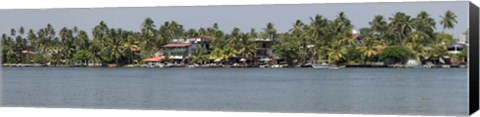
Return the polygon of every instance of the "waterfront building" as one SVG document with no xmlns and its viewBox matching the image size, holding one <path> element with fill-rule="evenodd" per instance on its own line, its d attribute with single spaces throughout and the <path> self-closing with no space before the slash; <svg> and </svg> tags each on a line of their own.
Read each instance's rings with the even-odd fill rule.
<svg viewBox="0 0 480 117">
<path fill-rule="evenodd" d="M 176 39 L 172 39 L 171 43 L 165 45 L 162 53 L 168 60 L 171 60 L 168 62 L 175 64 L 184 64 L 188 63 L 195 49 L 199 48 L 203 48 L 209 51 L 210 53 L 211 49 L 209 44 L 212 38 L 208 36 L 198 36 L 196 37 L 184 38 Z"/>
<path fill-rule="evenodd" d="M 277 57 L 275 57 L 272 51 L 272 47 L 274 42 L 273 39 L 267 38 L 255 38 L 254 40 L 257 45 L 256 50 L 256 58 L 260 63 L 261 64 L 267 64 L 273 62 L 278 59 L 279 60 L 281 60 L 281 58 Z"/>
</svg>

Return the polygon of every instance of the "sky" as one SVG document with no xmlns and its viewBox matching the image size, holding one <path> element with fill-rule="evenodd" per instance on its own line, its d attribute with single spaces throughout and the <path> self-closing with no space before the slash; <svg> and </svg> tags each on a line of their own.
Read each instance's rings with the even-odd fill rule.
<svg viewBox="0 0 480 117">
<path fill-rule="evenodd" d="M 185 30 L 192 28 L 208 27 L 217 22 L 221 30 L 229 32 L 235 27 L 240 28 L 242 32 L 247 32 L 254 28 L 259 31 L 266 27 L 267 22 L 272 22 L 279 33 L 287 31 L 292 27 L 295 20 L 299 19 L 305 22 L 310 22 L 309 17 L 313 17 L 318 14 L 332 20 L 341 12 L 345 12 L 346 16 L 352 21 L 355 29 L 359 29 L 363 27 L 369 27 L 368 23 L 373 19 L 375 15 L 383 15 L 389 23 L 388 18 L 393 16 L 397 12 L 403 12 L 413 17 L 422 11 L 428 12 L 431 17 L 435 19 L 437 31 L 443 31 L 453 34 L 456 39 L 468 29 L 468 2 L 464 1 L 451 1 L 449 2 L 414 2 L 392 3 L 356 3 L 302 4 L 280 5 L 245 5 L 223 6 L 197 6 L 153 7 L 132 7 L 110 8 L 93 8 L 47 9 L 16 9 L 0 10 L 0 33 L 10 34 L 10 29 L 22 26 L 26 29 L 33 29 L 37 32 L 39 28 L 44 28 L 49 23 L 53 25 L 57 32 L 63 27 L 73 28 L 75 26 L 90 33 L 93 28 L 103 19 L 110 28 L 121 28 L 134 31 L 140 31 L 141 23 L 148 17 L 152 18 L 157 28 L 166 21 L 176 21 L 184 26 Z M 440 16 L 444 14 L 447 10 L 453 11 L 457 16 L 457 23 L 454 29 L 448 30 L 444 30 L 440 24 Z"/>
</svg>

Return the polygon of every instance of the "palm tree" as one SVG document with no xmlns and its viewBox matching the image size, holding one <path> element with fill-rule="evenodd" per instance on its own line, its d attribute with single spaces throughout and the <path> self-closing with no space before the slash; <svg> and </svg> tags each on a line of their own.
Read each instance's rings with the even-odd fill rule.
<svg viewBox="0 0 480 117">
<path fill-rule="evenodd" d="M 375 38 L 374 40 L 374 37 L 369 36 L 367 37 L 363 40 L 362 39 L 362 44 L 358 49 L 360 53 L 361 51 L 362 56 L 367 57 L 368 60 L 371 60 L 372 57 L 377 56 L 380 52 L 379 48 L 380 44 Z"/>
<path fill-rule="evenodd" d="M 110 52 L 109 53 L 110 58 L 113 58 L 116 65 L 122 65 L 125 63 L 121 63 L 122 56 L 123 58 L 125 54 L 124 52 L 123 54 L 122 41 L 123 41 L 125 37 L 122 37 L 123 33 L 126 33 L 121 29 L 110 29 L 108 33 L 109 40 L 107 41 L 108 47 Z"/>
<path fill-rule="evenodd" d="M 167 22 L 169 21 L 166 22 L 161 26 L 159 32 L 160 30 L 160 34 L 164 35 L 162 36 L 169 39 L 176 38 L 180 38 L 180 36 L 182 36 L 184 32 L 183 25 L 179 24 L 175 21 L 174 21 Z"/>
<path fill-rule="evenodd" d="M 229 37 L 227 38 L 227 42 L 226 46 L 231 47 L 233 47 L 233 49 L 240 50 L 241 48 L 242 35 L 243 35 L 239 28 L 235 27 L 234 27 L 230 35 L 226 37 Z"/>
<path fill-rule="evenodd" d="M 28 32 L 27 37 L 29 44 L 29 45 L 32 49 L 31 50 L 35 51 L 39 51 L 35 49 L 37 49 L 37 44 L 35 43 L 38 39 L 37 35 L 35 33 L 31 28 Z"/>
<path fill-rule="evenodd" d="M 15 60 L 15 55 L 16 53 L 13 46 L 15 45 L 11 38 L 12 37 L 8 37 L 7 34 L 2 34 L 1 45 L 2 43 L 1 50 L 2 48 L 1 54 L 2 52 L 2 63 L 13 63 L 17 62 Z"/>
<path fill-rule="evenodd" d="M 412 26 L 410 16 L 409 16 L 402 12 L 397 12 L 392 18 L 388 18 L 392 21 L 388 24 L 388 30 L 390 34 L 395 35 L 399 44 L 403 46 L 404 42 L 409 36 L 412 31 Z"/>
<path fill-rule="evenodd" d="M 209 55 L 207 54 L 207 50 L 203 48 L 199 48 L 195 49 L 193 54 L 191 62 L 197 64 L 204 64 L 208 62 L 209 60 Z"/>
<path fill-rule="evenodd" d="M 424 11 L 423 11 L 419 13 L 416 18 L 413 18 L 412 21 L 413 29 L 414 27 L 415 31 L 424 33 L 430 36 L 431 37 L 433 37 L 433 34 L 435 27 L 436 29 L 435 25 L 436 23 L 434 19 L 430 17 L 428 13 Z"/>
<path fill-rule="evenodd" d="M 333 24 L 331 24 L 333 31 L 337 33 L 338 34 L 344 33 L 348 34 L 352 32 L 351 31 L 353 27 L 353 24 L 352 26 L 351 22 L 346 16 L 344 12 L 340 12 L 337 16 L 335 20 L 334 19 Z"/>
<path fill-rule="evenodd" d="M 157 30 L 154 28 L 156 27 L 153 20 L 149 17 L 145 19 L 141 26 L 141 34 L 142 36 L 141 41 L 143 48 L 143 50 L 150 51 L 154 51 L 158 50 L 161 45 L 156 45 L 162 43 L 158 40 L 157 35 Z"/>
<path fill-rule="evenodd" d="M 440 16 L 441 18 L 440 24 L 444 26 L 442 27 L 445 29 L 453 29 L 455 24 L 457 23 L 456 17 L 457 17 L 452 11 L 448 10 L 449 11 L 445 12 L 444 16 Z"/>
<path fill-rule="evenodd" d="M 380 36 L 378 37 L 385 38 L 386 36 L 387 29 L 388 27 L 387 22 L 386 22 L 384 17 L 380 15 L 376 15 L 372 21 L 370 22 L 369 23 L 371 28 L 375 33 L 375 34 Z M 388 40 L 384 40 L 382 41 L 386 41 Z M 388 42 L 383 42 L 386 43 Z"/>
<path fill-rule="evenodd" d="M 225 60 L 229 58 L 225 55 L 225 54 L 223 50 L 220 48 L 215 48 L 211 53 L 209 58 L 212 59 L 217 62 L 217 59 L 219 63 L 221 63 Z"/>
<path fill-rule="evenodd" d="M 96 26 L 92 32 L 93 34 L 93 46 L 91 49 L 94 54 L 94 58 L 95 58 L 99 59 L 103 66 L 104 65 L 105 65 L 113 60 L 110 55 L 110 54 L 112 50 L 111 48 L 114 43 L 111 41 L 115 38 L 112 38 L 111 32 L 113 32 L 107 25 L 104 21 L 102 21 Z"/>
<path fill-rule="evenodd" d="M 128 59 L 128 63 L 135 63 L 135 59 L 134 58 L 136 50 L 137 52 L 140 48 L 139 42 L 140 43 L 137 39 L 135 39 L 133 35 L 128 35 L 127 39 L 122 42 L 122 47 L 123 51 L 126 55 L 129 60 Z"/>
<path fill-rule="evenodd" d="M 83 30 L 80 30 L 76 37 L 77 37 L 77 38 L 74 43 L 75 43 L 76 47 L 77 45 L 77 50 L 87 50 L 89 47 L 90 42 L 89 42 L 90 40 L 87 33 Z"/>
<path fill-rule="evenodd" d="M 10 32 L 11 36 L 14 37 L 15 37 L 17 31 L 13 28 L 12 28 Z"/>
<path fill-rule="evenodd" d="M 60 30 L 59 35 L 60 33 L 62 48 L 61 46 L 62 53 L 66 56 L 63 56 L 65 60 L 66 60 L 68 65 L 71 65 L 73 61 L 73 55 L 75 54 L 75 50 L 74 43 L 73 31 L 65 27 L 64 27 Z"/>
<path fill-rule="evenodd" d="M 241 46 L 241 47 L 238 51 L 238 53 L 240 53 L 243 59 L 244 58 L 251 60 L 254 60 L 251 58 L 255 58 L 256 54 L 256 50 L 257 45 L 253 39 L 255 34 L 253 31 L 252 33 L 248 34 L 246 34 L 242 35 Z"/>
<path fill-rule="evenodd" d="M 334 44 L 329 48 L 328 49 L 328 54 L 327 52 L 328 58 L 328 60 L 330 64 L 337 64 L 341 61 L 345 59 L 345 55 L 347 52 L 348 51 L 346 47 L 342 45 L 340 45 L 337 43 L 338 44 Z"/>
<path fill-rule="evenodd" d="M 310 17 L 311 22 L 307 31 L 307 34 L 309 34 L 309 40 L 308 38 L 309 44 L 309 45 L 313 46 L 310 54 L 311 56 L 310 58 L 312 63 L 315 63 L 317 59 L 317 57 L 326 56 L 325 52 L 325 48 L 328 44 L 328 41 L 330 37 L 329 23 L 328 19 L 320 15 L 316 15 L 314 18 Z"/>
<path fill-rule="evenodd" d="M 270 22 L 268 22 L 266 28 L 264 28 L 264 31 L 267 35 L 267 39 L 272 39 L 272 40 L 276 39 L 277 35 L 276 33 L 277 33 L 276 29 L 274 28 L 274 24 Z"/>
<path fill-rule="evenodd" d="M 188 37 L 196 37 L 201 35 L 196 31 L 196 30 L 192 28 L 193 29 L 189 29 L 186 33 L 185 31 L 185 36 Z"/>
<path fill-rule="evenodd" d="M 385 32 L 385 30 L 387 27 L 387 21 L 386 23 L 385 18 L 382 18 L 384 17 L 380 15 L 376 15 L 374 19 L 371 22 L 367 23 L 371 25 L 370 26 L 374 32 L 375 31 L 376 33 L 380 33 Z"/>
<path fill-rule="evenodd" d="M 421 61 L 421 57 L 423 56 L 424 57 L 422 54 L 423 51 L 424 53 L 424 47 L 429 45 L 428 44 L 429 38 L 430 38 L 429 35 L 422 32 L 416 31 L 418 32 L 414 32 L 410 35 L 410 39 L 405 45 L 406 48 L 409 49 L 416 59 L 417 61 Z"/>
<path fill-rule="evenodd" d="M 295 20 L 297 21 L 293 24 L 293 28 L 288 31 L 291 32 L 292 37 L 289 38 L 293 41 L 288 41 L 293 44 L 291 46 L 298 48 L 298 52 L 296 52 L 296 56 L 297 55 L 295 59 L 299 60 L 298 61 L 298 64 L 303 64 L 305 63 L 307 58 L 308 58 L 308 51 L 307 45 L 309 45 L 309 43 L 307 41 L 308 36 L 307 34 L 309 29 L 307 28 L 310 28 L 306 25 L 300 20 Z"/>
</svg>

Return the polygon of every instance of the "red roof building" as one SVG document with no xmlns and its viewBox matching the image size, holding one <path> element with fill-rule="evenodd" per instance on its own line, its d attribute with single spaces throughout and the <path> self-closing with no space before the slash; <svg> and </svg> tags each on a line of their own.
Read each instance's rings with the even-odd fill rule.
<svg viewBox="0 0 480 117">
<path fill-rule="evenodd" d="M 27 50 L 22 50 L 22 53 L 25 54 L 31 54 L 31 55 L 35 54 L 35 52 Z"/>
<path fill-rule="evenodd" d="M 162 61 L 166 58 L 163 56 L 154 56 L 156 57 L 148 58 L 143 59 L 144 62 L 157 62 Z"/>
</svg>

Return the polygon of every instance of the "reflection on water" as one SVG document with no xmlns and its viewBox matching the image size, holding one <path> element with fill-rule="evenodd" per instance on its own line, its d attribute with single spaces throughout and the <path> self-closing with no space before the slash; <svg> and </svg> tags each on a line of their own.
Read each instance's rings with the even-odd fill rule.
<svg viewBox="0 0 480 117">
<path fill-rule="evenodd" d="M 414 69 L 372 68 L 367 69 L 359 68 L 349 68 L 337 70 L 330 70 L 299 68 L 271 69 L 227 69 L 223 68 L 201 69 L 174 68 L 160 69 L 133 68 L 3 68 L 3 106 L 52 107 L 97 108 L 178 110 L 240 111 L 275 112 L 330 113 L 379 114 L 437 115 L 468 115 L 467 74 L 467 69 Z"/>
</svg>

